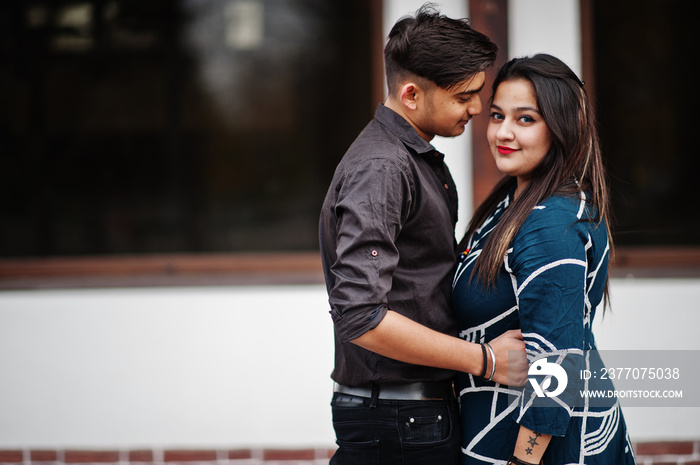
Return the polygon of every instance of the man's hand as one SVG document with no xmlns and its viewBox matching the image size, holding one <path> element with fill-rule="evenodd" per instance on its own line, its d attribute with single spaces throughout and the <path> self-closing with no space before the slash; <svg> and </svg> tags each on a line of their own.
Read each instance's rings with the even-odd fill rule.
<svg viewBox="0 0 700 465">
<path fill-rule="evenodd" d="M 525 351 L 525 345 L 520 330 L 509 330 L 488 343 L 493 349 L 496 360 L 496 372 L 492 381 L 503 384 L 516 386 L 520 386 L 525 384 L 527 380 L 528 364 Z M 493 361 L 488 366 L 487 373 L 490 374 Z"/>
</svg>

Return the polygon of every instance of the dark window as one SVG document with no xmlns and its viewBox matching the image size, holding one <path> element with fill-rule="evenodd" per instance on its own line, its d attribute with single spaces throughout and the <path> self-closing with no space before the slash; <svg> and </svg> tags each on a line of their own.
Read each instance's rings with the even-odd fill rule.
<svg viewBox="0 0 700 465">
<path fill-rule="evenodd" d="M 593 2 L 594 40 L 598 114 L 603 145 L 610 171 L 615 219 L 615 239 L 619 246 L 700 246 L 700 220 L 694 200 L 697 196 L 697 177 L 700 170 L 700 145 L 695 141 L 698 131 L 700 95 L 696 90 L 694 66 L 697 59 L 697 44 L 694 17 L 687 1 L 680 0 L 600 1 Z"/>
<path fill-rule="evenodd" d="M 319 207 L 337 161 L 372 114 L 370 0 L 349 3 L 323 0 L 152 0 L 32 1 L 0 2 L 0 257 L 22 257 L 189 252 L 316 250 Z"/>
</svg>

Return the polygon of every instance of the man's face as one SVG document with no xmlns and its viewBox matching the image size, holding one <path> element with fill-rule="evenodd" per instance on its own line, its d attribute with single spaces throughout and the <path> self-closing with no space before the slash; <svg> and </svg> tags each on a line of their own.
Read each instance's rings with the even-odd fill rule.
<svg viewBox="0 0 700 465">
<path fill-rule="evenodd" d="M 431 89 L 423 92 L 424 98 L 422 103 L 419 107 L 414 122 L 418 133 L 425 139 L 429 141 L 435 136 L 450 137 L 458 136 L 464 132 L 466 125 L 473 116 L 481 113 L 482 105 L 479 94 L 485 84 L 485 72 L 480 72 L 469 79 L 456 85 L 448 90 L 435 86 Z"/>
</svg>

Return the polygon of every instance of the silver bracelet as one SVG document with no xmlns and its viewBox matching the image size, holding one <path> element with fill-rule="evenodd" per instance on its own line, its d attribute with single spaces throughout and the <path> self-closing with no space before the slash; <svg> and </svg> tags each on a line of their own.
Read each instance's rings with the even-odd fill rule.
<svg viewBox="0 0 700 465">
<path fill-rule="evenodd" d="M 492 371 L 488 379 L 486 380 L 490 381 L 492 380 L 496 372 L 496 360 L 494 352 L 491 346 L 487 343 L 485 343 L 485 345 L 490 353 L 491 354 L 492 362 Z"/>
</svg>

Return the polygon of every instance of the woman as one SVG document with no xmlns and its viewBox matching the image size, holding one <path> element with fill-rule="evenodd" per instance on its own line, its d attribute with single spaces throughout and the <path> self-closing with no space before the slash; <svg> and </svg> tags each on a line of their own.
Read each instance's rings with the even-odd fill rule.
<svg viewBox="0 0 700 465">
<path fill-rule="evenodd" d="M 607 265 L 612 243 L 607 224 L 608 193 L 593 115 L 583 83 L 561 60 L 544 54 L 512 60 L 501 68 L 494 83 L 487 139 L 498 169 L 506 175 L 476 212 L 463 241 L 460 261 L 453 287 L 453 304 L 464 340 L 483 344 L 484 366 L 482 378 L 464 373 L 459 380 L 463 430 L 463 464 L 635 464 L 634 456 L 619 405 L 614 398 L 598 403 L 579 395 L 584 388 L 610 389 L 609 380 L 584 380 L 580 373 L 602 367 L 590 327 L 597 309 L 607 301 Z M 521 328 L 531 365 L 529 383 L 521 390 L 488 381 L 492 365 L 488 341 L 510 329 Z"/>
</svg>

